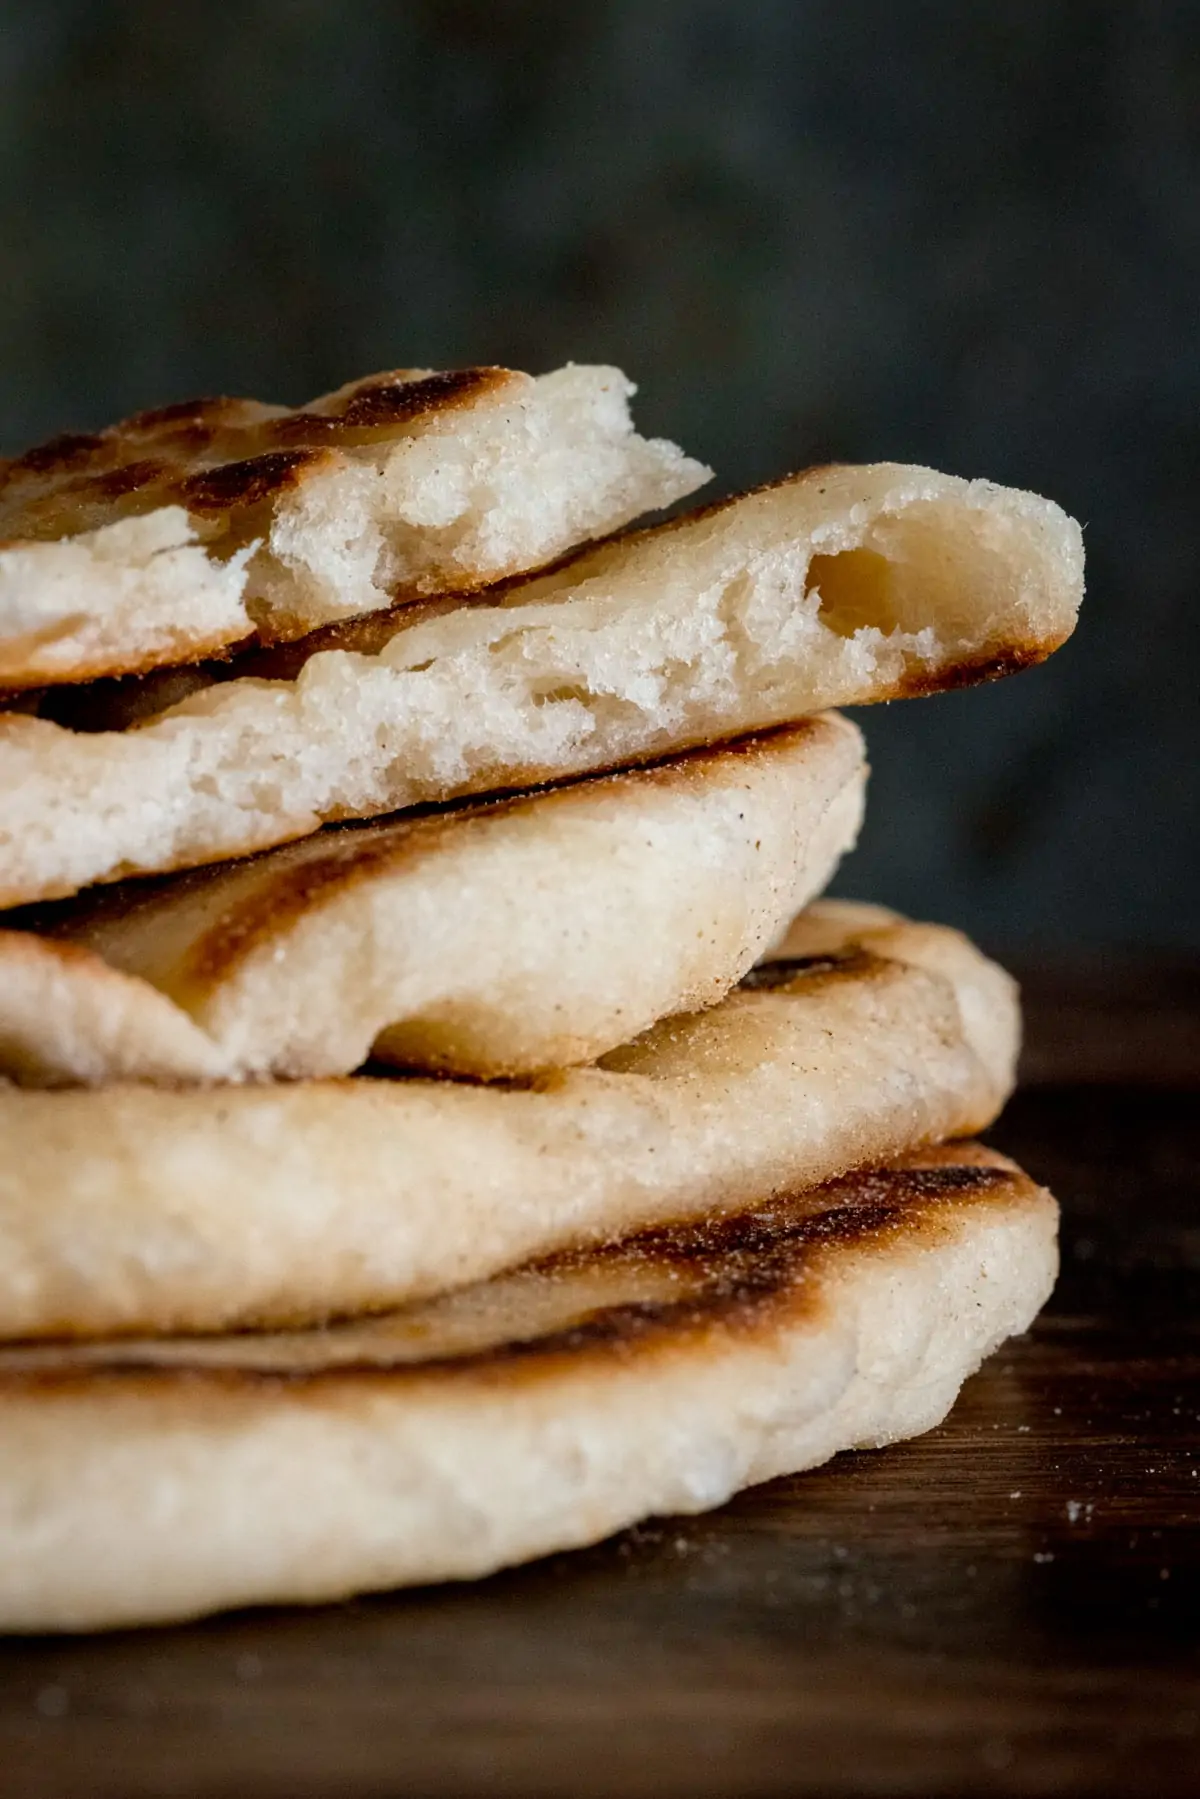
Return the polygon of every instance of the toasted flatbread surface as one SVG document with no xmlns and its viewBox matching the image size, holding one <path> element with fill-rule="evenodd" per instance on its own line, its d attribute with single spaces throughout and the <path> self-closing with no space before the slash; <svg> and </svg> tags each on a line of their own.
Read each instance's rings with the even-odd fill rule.
<svg viewBox="0 0 1200 1799">
<path fill-rule="evenodd" d="M 834 931 L 820 957 L 765 966 L 711 1011 L 667 1020 L 597 1065 L 527 1084 L 492 1087 L 441 1080 L 362 1078 L 173 1091 L 132 1085 L 50 1092 L 0 1090 L 0 1338 L 51 1337 L 311 1321 L 394 1305 L 492 1275 L 525 1259 L 665 1221 L 743 1207 L 750 1198 L 797 1189 L 991 1123 L 1010 1091 L 1020 1028 L 1014 983 L 955 932 L 902 922 L 873 936 L 870 951 Z"/>
<path fill-rule="evenodd" d="M 633 387 L 616 368 L 570 366 L 539 378 L 495 367 L 449 371 L 395 370 L 366 377 L 297 409 L 226 398 L 188 401 L 139 414 L 97 434 L 65 434 L 0 465 L 0 687 L 19 688 L 135 671 L 209 655 L 254 634 L 268 641 L 286 639 L 327 622 L 430 593 L 464 592 L 546 563 L 569 548 L 694 492 L 709 472 L 664 440 L 647 440 L 634 433 L 627 404 Z"/>
<path fill-rule="evenodd" d="M 488 1078 L 521 1075 L 595 1059 L 668 1015 L 714 1004 L 740 979 L 799 908 L 821 891 L 860 827 L 866 771 L 860 732 L 835 714 L 769 736 L 527 796 L 324 833 L 262 856 L 156 882 L 95 889 L 77 899 L 32 909 L 21 929 L 0 929 L 0 1073 L 28 1085 L 339 1075 L 374 1058 L 418 1069 Z"/>
<path fill-rule="evenodd" d="M 875 1447 L 930 1429 L 946 1415 L 964 1379 L 1007 1337 L 1026 1328 L 1053 1287 L 1057 1206 L 1009 1161 L 976 1145 L 953 1145 L 806 1195 L 783 1195 L 726 1218 L 678 1226 L 532 1266 L 406 1312 L 309 1334 L 0 1350 L 0 1626 L 18 1630 L 89 1629 L 171 1620 L 251 1603 L 324 1600 L 409 1583 L 473 1577 L 549 1552 L 593 1542 L 647 1515 L 709 1510 L 743 1486 L 817 1465 L 844 1449 Z"/>
<path fill-rule="evenodd" d="M 816 470 L 665 526 L 615 539 L 541 578 L 505 587 L 498 604 L 433 605 L 419 623 L 401 608 L 389 637 L 373 650 L 325 648 L 309 656 L 292 679 L 239 678 L 201 690 L 129 731 L 75 731 L 41 716 L 0 715 L 0 904 L 64 895 L 93 881 L 195 865 L 309 834 L 321 823 L 629 764 L 793 721 L 833 705 L 884 699 L 992 677 L 1043 658 L 1071 632 L 1082 592 L 1080 529 L 1049 501 L 991 485 L 888 464 Z"/>
</svg>

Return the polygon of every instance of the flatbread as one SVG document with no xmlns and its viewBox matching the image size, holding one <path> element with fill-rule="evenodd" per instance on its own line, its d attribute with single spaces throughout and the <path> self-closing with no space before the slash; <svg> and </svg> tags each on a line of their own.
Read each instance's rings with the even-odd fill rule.
<svg viewBox="0 0 1200 1799">
<path fill-rule="evenodd" d="M 866 772 L 861 735 L 846 719 L 826 714 L 790 730 L 529 796 L 325 833 L 252 859 L 157 882 L 105 888 L 19 916 L 32 930 L 0 930 L 0 1072 L 27 1085 L 320 1076 L 350 1073 L 371 1056 L 410 1068 L 487 1078 L 510 1077 L 593 1060 L 668 1015 L 714 1004 L 742 977 L 798 909 L 822 890 L 861 823 Z"/>
<path fill-rule="evenodd" d="M 95 435 L 65 434 L 0 465 L 0 687 L 21 688 L 138 670 L 205 656 L 256 633 L 267 641 L 289 638 L 332 620 L 431 593 L 464 592 L 545 563 L 579 544 L 693 492 L 710 473 L 665 440 L 647 440 L 634 433 L 627 404 L 634 387 L 618 369 L 571 366 L 539 378 L 504 369 L 394 370 L 360 379 L 297 410 L 228 398 L 188 401 L 139 414 Z"/>
<path fill-rule="evenodd" d="M 1051 1290 L 1057 1266 L 1055 1201 L 1004 1158 L 976 1145 L 955 1145 L 813 1192 L 533 1266 L 404 1313 L 309 1334 L 0 1351 L 0 1626 L 15 1630 L 90 1629 L 168 1621 L 247 1604 L 324 1600 L 411 1583 L 481 1576 L 508 1564 L 595 1541 L 648 1515 L 707 1511 L 744 1486 L 818 1465 L 842 1450 L 880 1446 L 933 1428 L 949 1410 L 963 1380 L 1006 1338 L 1027 1328 Z"/>
<path fill-rule="evenodd" d="M 1051 502 L 991 485 L 885 464 L 818 470 L 570 559 L 552 574 L 503 589 L 497 603 L 433 604 L 418 623 L 411 608 L 370 626 L 372 648 L 321 648 L 289 679 L 240 678 L 208 687 L 128 731 L 76 730 L 24 713 L 0 716 L 0 904 L 64 895 L 94 881 L 202 864 L 308 834 L 325 822 L 616 767 L 793 721 L 833 705 L 885 699 L 993 677 L 1042 659 L 1072 631 L 1083 585 L 1080 529 Z M 363 643 L 357 626 L 340 641 Z"/>
<path fill-rule="evenodd" d="M 828 899 L 799 913 L 765 958 L 772 962 L 809 961 L 840 952 L 846 943 L 852 943 L 862 952 L 887 957 L 899 954 L 908 961 L 953 983 L 968 1039 L 979 1044 L 993 1041 L 1000 992 L 993 974 L 994 965 L 979 957 L 962 934 L 944 927 L 911 925 L 895 912 L 873 903 Z"/>
<path fill-rule="evenodd" d="M 903 922 L 872 935 L 870 951 L 832 930 L 824 954 L 808 962 L 769 964 L 712 1010 L 666 1021 L 596 1065 L 526 1085 L 492 1087 L 441 1080 L 371 1078 L 173 1091 L 132 1085 L 58 1092 L 0 1091 L 0 1339 L 229 1328 L 237 1324 L 307 1322 L 390 1306 L 484 1278 L 529 1258 L 659 1223 L 744 1206 L 748 1199 L 815 1185 L 850 1168 L 889 1160 L 919 1145 L 986 1128 L 1011 1090 L 1020 1025 L 1014 983 L 956 932 Z"/>
</svg>

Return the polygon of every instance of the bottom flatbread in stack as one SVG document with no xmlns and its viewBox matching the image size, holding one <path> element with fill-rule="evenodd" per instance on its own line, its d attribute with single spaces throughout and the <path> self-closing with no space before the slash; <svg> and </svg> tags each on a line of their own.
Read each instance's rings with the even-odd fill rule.
<svg viewBox="0 0 1200 1799">
<path fill-rule="evenodd" d="M 881 1445 L 931 1428 L 946 1414 L 964 1378 L 1008 1336 L 1027 1327 L 1054 1283 L 1057 1211 L 1053 1200 L 1002 1156 L 965 1144 L 910 1155 L 889 1169 L 852 1175 L 813 1194 L 775 1197 L 724 1217 L 652 1231 L 597 1249 L 560 1256 L 385 1317 L 311 1332 L 0 1350 L 0 1623 L 9 1629 L 96 1628 L 177 1619 L 246 1603 L 325 1600 L 397 1584 L 482 1575 L 507 1564 L 594 1541 L 649 1514 L 704 1511 L 749 1484 L 816 1465 L 843 1449 Z"/>
</svg>

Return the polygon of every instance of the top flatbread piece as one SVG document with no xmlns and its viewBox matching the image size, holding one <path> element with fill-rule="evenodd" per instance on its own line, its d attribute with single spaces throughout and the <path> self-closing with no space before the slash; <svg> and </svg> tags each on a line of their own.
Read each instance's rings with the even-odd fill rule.
<svg viewBox="0 0 1200 1799">
<path fill-rule="evenodd" d="M 369 376 L 295 409 L 228 397 L 187 401 L 141 413 L 96 434 L 67 433 L 0 465 L 0 687 L 15 689 L 136 671 L 213 654 L 254 634 L 266 641 L 286 639 L 340 618 L 433 593 L 467 591 L 549 562 L 568 549 L 693 492 L 709 473 L 665 440 L 647 440 L 634 432 L 627 403 L 633 386 L 616 368 L 570 366 L 539 378 L 494 366 L 441 372 L 399 369 Z"/>
</svg>

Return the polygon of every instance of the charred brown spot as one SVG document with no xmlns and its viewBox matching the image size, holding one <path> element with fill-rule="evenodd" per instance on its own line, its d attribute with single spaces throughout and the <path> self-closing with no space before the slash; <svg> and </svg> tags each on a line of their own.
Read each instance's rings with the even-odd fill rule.
<svg viewBox="0 0 1200 1799">
<path fill-rule="evenodd" d="M 188 399 L 159 407 L 143 410 L 125 419 L 116 430 L 153 431 L 163 426 L 186 425 L 206 421 L 231 409 L 239 407 L 242 403 L 224 396 L 213 396 Z"/>
<path fill-rule="evenodd" d="M 206 424 L 198 421 L 184 424 L 156 434 L 156 448 L 182 462 L 202 456 L 220 435 L 221 428 L 219 424 Z"/>
<path fill-rule="evenodd" d="M 608 1307 L 568 1330 L 483 1351 L 472 1357 L 423 1366 L 475 1372 L 519 1359 L 556 1356 L 592 1347 L 628 1347 L 659 1332 L 676 1334 L 692 1330 L 754 1330 L 779 1302 L 807 1301 L 803 1278 L 820 1253 L 888 1240 L 897 1232 L 920 1232 L 945 1204 L 1010 1189 L 1024 1177 L 997 1163 L 962 1160 L 854 1173 L 817 1191 L 784 1197 L 769 1205 L 687 1224 L 655 1228 L 599 1250 L 569 1252 L 538 1264 L 547 1274 L 581 1265 L 659 1264 L 687 1272 L 688 1292 L 678 1301 L 648 1301 Z"/>
<path fill-rule="evenodd" d="M 446 411 L 507 383 L 511 378 L 510 371 L 491 367 L 440 372 L 413 381 L 387 381 L 360 385 L 346 402 L 340 415 L 343 424 L 353 427 L 375 427 L 408 423 L 426 414 Z"/>
<path fill-rule="evenodd" d="M 220 513 L 236 507 L 254 506 L 272 498 L 296 484 L 302 471 L 323 459 L 322 451 L 293 450 L 271 452 L 233 462 L 193 476 L 181 483 L 179 491 L 186 505 L 193 511 Z"/>
<path fill-rule="evenodd" d="M 677 1301 L 644 1301 L 610 1306 L 567 1330 L 487 1349 L 469 1357 L 422 1364 L 422 1371 L 479 1372 L 519 1360 L 548 1359 L 592 1348 L 629 1348 L 658 1334 L 709 1330 L 750 1331 L 763 1322 L 781 1300 L 806 1299 L 802 1284 L 806 1268 L 820 1252 L 863 1246 L 873 1238 L 883 1243 L 898 1232 L 921 1231 L 944 1203 L 1013 1187 L 1013 1170 L 987 1163 L 957 1163 L 928 1167 L 901 1167 L 851 1175 L 820 1190 L 830 1203 L 813 1209 L 817 1194 L 801 1194 L 746 1212 L 708 1218 L 700 1223 L 653 1229 L 599 1250 L 569 1252 L 539 1264 L 548 1273 L 605 1260 L 611 1265 L 647 1263 L 671 1266 L 691 1276 L 686 1296 Z"/>
<path fill-rule="evenodd" d="M 264 424 L 261 428 L 263 439 L 283 445 L 304 444 L 313 439 L 335 442 L 346 435 L 344 422 L 341 418 L 301 410 L 292 412 Z"/>
<path fill-rule="evenodd" d="M 77 468 L 107 448 L 104 438 L 94 434 L 62 433 L 25 452 L 10 464 L 10 474 L 27 473 L 45 474 L 68 471 Z"/>
<path fill-rule="evenodd" d="M 778 989 L 792 985 L 800 977 L 821 975 L 858 976 L 880 959 L 861 949 L 849 949 L 816 955 L 782 958 L 768 962 L 750 970 L 740 983 L 742 987 L 753 991 Z"/>
<path fill-rule="evenodd" d="M 699 1222 L 653 1228 L 603 1249 L 548 1259 L 542 1267 L 569 1266 L 582 1260 L 636 1261 L 643 1260 L 702 1266 L 718 1283 L 757 1286 L 767 1263 L 785 1249 L 791 1262 L 798 1254 L 821 1244 L 853 1242 L 877 1233 L 911 1214 L 914 1208 L 1008 1183 L 1013 1177 L 1008 1169 L 991 1164 L 953 1163 L 930 1166 L 906 1166 L 855 1173 L 827 1185 L 817 1195 L 798 1193 L 754 1209 L 706 1218 Z M 778 1285 L 773 1274 L 768 1285 Z"/>
<path fill-rule="evenodd" d="M 384 836 L 373 833 L 369 825 L 364 832 L 320 834 L 321 852 L 308 857 L 286 858 L 239 902 L 224 909 L 216 925 L 194 943 L 181 968 L 181 983 L 173 989 L 177 997 L 181 989 L 205 988 L 230 971 L 264 941 L 278 940 L 286 928 L 320 900 L 365 879 L 396 860 L 399 853 L 395 826 Z M 418 825 L 405 823 L 399 833 L 408 837 Z M 191 878 L 203 884 L 206 870 Z M 278 852 L 266 851 L 267 859 Z"/>
<path fill-rule="evenodd" d="M 358 441 L 380 435 L 425 416 L 448 411 L 512 380 L 509 370 L 484 368 L 441 373 L 409 380 L 393 376 L 368 379 L 350 390 L 335 413 L 299 409 L 260 424 L 261 440 L 281 445 L 330 444 Z"/>
<path fill-rule="evenodd" d="M 332 622 L 287 641 L 272 641 L 269 624 L 260 629 L 261 646 L 244 652 L 239 659 L 237 673 L 261 679 L 294 680 L 311 657 L 332 650 L 377 656 L 400 632 L 458 609 L 465 596 L 460 592 L 449 592 L 435 599 L 407 598 L 386 608 Z"/>
<path fill-rule="evenodd" d="M 710 763 L 728 764 L 737 760 L 753 763 L 769 758 L 775 744 L 785 739 L 792 743 L 801 738 L 818 736 L 825 727 L 824 721 L 811 717 L 798 720 L 795 724 L 773 726 L 729 740 L 711 740 L 698 745 L 685 744 L 667 754 L 622 765 L 614 770 L 584 777 L 594 785 L 597 780 L 615 780 L 629 776 L 669 785 L 702 770 Z"/>
<path fill-rule="evenodd" d="M 69 491 L 82 500 L 115 500 L 126 496 L 142 488 L 158 485 L 173 473 L 168 465 L 156 459 L 142 459 L 103 473 L 88 477 L 72 485 Z"/>
<path fill-rule="evenodd" d="M 1065 637 L 1001 647 L 938 669 L 913 668 L 900 679 L 887 698 L 914 698 L 999 680 L 1039 664 L 1059 648 Z"/>
</svg>

